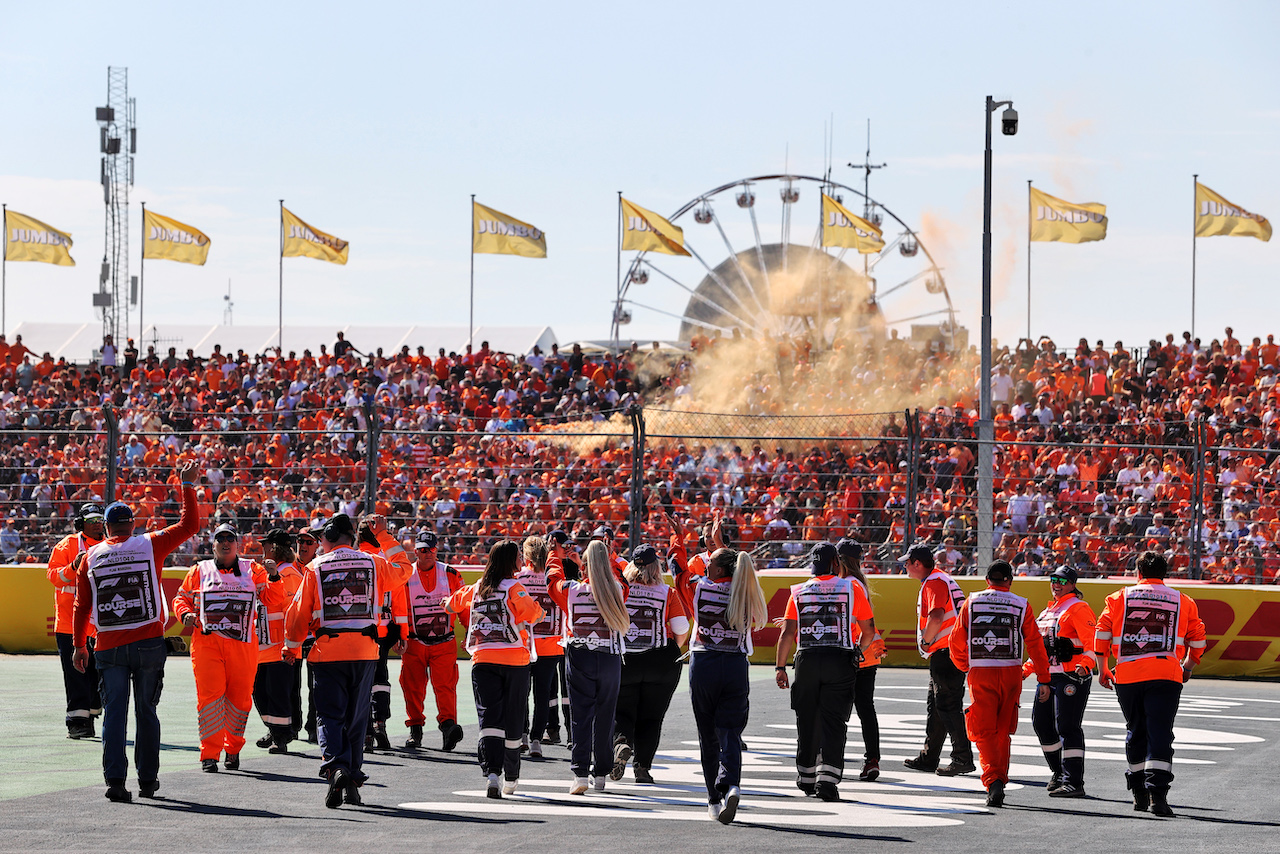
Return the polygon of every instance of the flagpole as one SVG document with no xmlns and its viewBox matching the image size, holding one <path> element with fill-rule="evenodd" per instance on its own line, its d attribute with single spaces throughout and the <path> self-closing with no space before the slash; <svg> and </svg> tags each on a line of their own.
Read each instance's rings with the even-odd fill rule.
<svg viewBox="0 0 1280 854">
<path fill-rule="evenodd" d="M 145 246 L 147 238 L 145 212 L 145 201 L 142 205 L 143 224 L 142 245 L 142 252 L 139 269 L 139 292 L 138 296 L 139 308 L 139 347 L 144 346 L 145 342 L 144 337 L 145 330 L 144 317 L 145 293 Z"/>
<path fill-rule="evenodd" d="M 471 194 L 471 215 L 472 223 L 469 236 L 470 256 L 470 286 L 469 309 L 469 331 L 467 344 L 471 344 L 474 336 L 474 271 L 475 213 L 474 209 L 475 203 L 475 194 Z"/>
<path fill-rule="evenodd" d="M 614 330 L 614 338 L 613 343 L 615 352 L 619 349 L 620 337 L 618 325 L 618 316 L 620 305 L 622 284 L 621 279 L 621 257 L 623 234 L 622 191 L 618 191 L 618 227 L 617 260 L 614 316 L 612 326 Z"/>
<path fill-rule="evenodd" d="M 1198 184 L 1198 174 L 1193 174 L 1193 215 L 1192 248 L 1191 307 L 1191 332 L 1193 343 L 1195 338 L 1196 292 L 1196 217 L 1197 213 L 1195 205 L 1195 189 Z"/>
<path fill-rule="evenodd" d="M 0 254 L 0 335 L 7 334 L 7 248 L 9 240 L 7 226 L 7 203 L 0 205 L 0 214 L 3 220 L 4 239 L 3 250 Z"/>
<path fill-rule="evenodd" d="M 1031 343 L 1031 309 L 1032 289 L 1031 266 L 1031 234 L 1033 214 L 1031 203 L 1031 194 L 1032 180 L 1028 178 L 1028 216 L 1027 239 L 1027 341 Z"/>
<path fill-rule="evenodd" d="M 278 302 L 278 346 L 283 353 L 282 339 L 283 321 L 283 254 L 285 235 L 284 231 L 283 210 L 283 204 L 284 200 L 280 198 L 280 246 L 279 269 Z"/>
</svg>

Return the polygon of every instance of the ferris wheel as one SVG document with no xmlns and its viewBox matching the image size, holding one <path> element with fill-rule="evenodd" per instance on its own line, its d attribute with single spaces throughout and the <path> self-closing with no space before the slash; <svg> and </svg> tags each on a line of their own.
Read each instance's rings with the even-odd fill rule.
<svg viewBox="0 0 1280 854">
<path fill-rule="evenodd" d="M 882 203 L 858 190 L 827 178 L 782 174 L 746 178 L 727 183 L 694 197 L 668 218 L 683 229 L 688 258 L 640 251 L 620 277 L 612 320 L 612 340 L 619 342 L 623 327 L 632 322 L 633 310 L 679 320 L 678 340 L 686 342 L 696 335 L 741 333 L 756 336 L 816 334 L 825 342 L 842 335 L 883 338 L 891 328 L 906 329 L 914 321 L 930 321 L 944 337 L 955 339 L 956 313 L 941 270 L 916 231 Z M 822 246 L 822 193 L 883 230 L 884 248 L 870 255 Z M 807 243 L 793 242 L 793 235 L 813 235 Z"/>
</svg>

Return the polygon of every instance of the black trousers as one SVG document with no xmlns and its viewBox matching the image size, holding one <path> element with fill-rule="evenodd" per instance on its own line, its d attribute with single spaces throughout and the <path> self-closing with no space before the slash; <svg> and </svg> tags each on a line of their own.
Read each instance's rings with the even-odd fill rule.
<svg viewBox="0 0 1280 854">
<path fill-rule="evenodd" d="M 620 686 L 615 717 L 615 731 L 618 739 L 626 741 L 634 750 L 634 765 L 650 769 L 659 744 L 663 722 L 681 675 L 680 648 L 673 640 L 668 640 L 664 646 L 654 650 L 628 654 L 623 657 Z"/>
<path fill-rule="evenodd" d="M 575 777 L 600 776 L 606 775 L 612 770 L 614 721 L 621 673 L 621 655 L 569 645 L 566 649 L 568 686 L 571 698 L 572 749 L 570 767 Z"/>
<path fill-rule="evenodd" d="M 69 633 L 57 633 L 55 637 L 60 658 L 66 699 L 66 712 L 65 719 L 68 724 L 79 723 L 90 720 L 91 716 L 101 713 L 102 707 L 98 684 L 98 675 L 93 654 L 95 641 L 91 638 L 87 641 L 89 654 L 88 661 L 84 673 L 78 672 L 72 664 L 74 649 L 73 635 Z"/>
<path fill-rule="evenodd" d="M 843 776 L 847 723 L 853 710 L 857 669 L 852 650 L 819 647 L 802 650 L 795 656 L 795 678 L 791 687 L 791 706 L 797 717 L 797 738 L 796 761 L 798 782 L 811 785 L 817 782 L 839 783 Z M 816 760 L 820 751 L 822 758 L 821 764 Z"/>
<path fill-rule="evenodd" d="M 1080 680 L 1064 673 L 1053 673 L 1050 679 L 1050 698 L 1043 702 L 1037 697 L 1032 706 L 1031 721 L 1050 769 L 1056 772 L 1062 771 L 1064 781 L 1078 787 L 1083 787 L 1085 744 L 1082 722 L 1092 684 L 1091 676 Z"/>
<path fill-rule="evenodd" d="M 526 724 L 525 731 L 533 741 L 542 741 L 549 721 L 559 702 L 556 696 L 556 689 L 563 662 L 563 655 L 557 656 L 540 656 L 530 667 L 530 676 L 533 708 L 531 713 L 526 709 Z"/>
<path fill-rule="evenodd" d="M 483 663 L 472 665 L 472 683 L 478 718 L 479 734 L 477 753 L 483 774 L 504 774 L 508 783 L 519 779 L 521 763 L 520 753 L 521 739 L 529 692 L 530 666 Z"/>
<path fill-rule="evenodd" d="M 1130 790 L 1142 786 L 1150 790 L 1167 791 L 1174 776 L 1172 772 L 1173 746 L 1173 727 L 1183 686 L 1181 682 L 1169 680 L 1150 680 L 1116 685 L 1115 690 L 1127 727 L 1125 751 L 1128 764 L 1126 775 Z"/>
<path fill-rule="evenodd" d="M 276 743 L 287 743 L 293 739 L 293 704 L 292 691 L 295 679 L 295 666 L 283 661 L 259 662 L 253 689 L 253 699 L 255 707 Z"/>
<path fill-rule="evenodd" d="M 390 650 L 399 641 L 399 624 L 388 627 L 388 635 L 377 639 L 380 653 L 375 666 L 372 690 L 372 701 L 369 725 L 371 733 L 373 723 L 384 723 L 391 717 L 391 691 L 388 661 Z"/>
<path fill-rule="evenodd" d="M 708 651 L 692 653 L 690 661 L 689 687 L 698 734 L 702 767 L 709 803 L 719 803 L 729 788 L 740 785 L 741 776 L 741 736 L 749 718 L 749 664 L 746 654 Z"/>
<path fill-rule="evenodd" d="M 880 758 L 880 745 L 878 719 L 874 701 L 875 683 L 878 665 L 859 668 L 854 691 L 854 707 L 860 721 L 862 737 L 864 744 L 864 760 L 871 762 L 878 762 Z"/>
<path fill-rule="evenodd" d="M 313 691 L 316 705 L 319 741 L 323 762 L 320 767 L 320 775 L 328 777 L 337 770 L 346 769 L 359 784 L 368 778 L 362 771 L 366 727 L 370 712 L 370 691 L 375 663 L 371 661 L 351 661 L 319 662 L 313 665 L 314 680 Z"/>
<path fill-rule="evenodd" d="M 962 707 L 965 688 L 965 676 L 952 662 L 948 650 L 942 649 L 931 654 L 929 661 L 930 682 L 926 708 L 926 739 L 923 754 L 932 762 L 939 761 L 945 741 L 950 736 L 952 746 L 951 757 L 953 761 L 972 763 L 973 759 L 972 747 L 967 734 L 964 715 Z"/>
</svg>

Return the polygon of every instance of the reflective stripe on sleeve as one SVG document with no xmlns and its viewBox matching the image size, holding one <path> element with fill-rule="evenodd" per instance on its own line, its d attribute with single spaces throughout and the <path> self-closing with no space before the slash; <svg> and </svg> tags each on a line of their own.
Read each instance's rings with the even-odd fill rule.
<svg viewBox="0 0 1280 854">
<path fill-rule="evenodd" d="M 1190 648 L 1203 648 L 1207 645 L 1205 640 L 1193 640 L 1186 645 Z"/>
<path fill-rule="evenodd" d="M 1114 635 L 1110 632 L 1097 631 L 1095 634 L 1095 641 L 1110 641 Z"/>
</svg>

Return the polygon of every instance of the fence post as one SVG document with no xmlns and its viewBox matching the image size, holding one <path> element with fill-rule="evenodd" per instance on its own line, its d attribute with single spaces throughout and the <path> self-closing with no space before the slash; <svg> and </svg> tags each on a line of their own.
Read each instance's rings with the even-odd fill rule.
<svg viewBox="0 0 1280 854">
<path fill-rule="evenodd" d="M 107 467 L 105 493 L 103 497 L 104 505 L 115 501 L 119 447 L 119 426 L 116 411 L 112 405 L 108 404 L 103 407 L 104 419 L 106 423 L 106 445 Z"/>
<path fill-rule="evenodd" d="M 905 410 L 905 423 L 907 434 L 907 446 L 906 450 L 907 474 L 906 506 L 904 510 L 904 532 L 905 544 L 908 546 L 915 542 L 918 477 L 918 458 L 917 447 L 919 432 L 918 410 Z"/>
<path fill-rule="evenodd" d="M 366 418 L 366 468 L 364 510 L 365 514 L 375 512 L 378 480 L 379 448 L 380 425 L 378 419 L 378 409 L 372 399 L 367 399 L 362 402 Z"/>
<path fill-rule="evenodd" d="M 640 543 L 640 539 L 645 509 L 644 482 L 645 426 L 642 407 L 638 404 L 632 404 L 627 412 L 632 424 L 632 465 L 630 495 L 628 553 L 632 553 Z"/>
<path fill-rule="evenodd" d="M 1192 426 L 1192 443 L 1195 455 L 1194 464 L 1191 541 L 1190 546 L 1190 554 L 1191 564 L 1189 570 L 1189 577 L 1197 580 L 1202 577 L 1202 542 L 1201 537 L 1204 514 L 1203 502 L 1204 482 L 1205 426 L 1204 421 L 1195 421 Z"/>
</svg>

